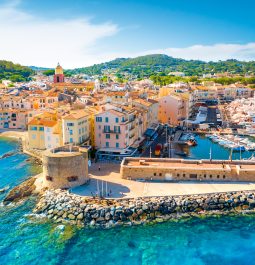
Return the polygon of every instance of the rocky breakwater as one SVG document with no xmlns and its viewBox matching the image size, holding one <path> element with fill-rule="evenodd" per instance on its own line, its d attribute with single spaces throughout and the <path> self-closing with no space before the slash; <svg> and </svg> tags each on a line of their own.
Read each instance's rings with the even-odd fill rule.
<svg viewBox="0 0 255 265">
<path fill-rule="evenodd" d="M 123 199 L 113 200 L 115 199 L 96 199 L 85 197 L 81 197 L 62 190 L 47 190 L 40 198 L 34 212 L 40 214 L 44 214 L 50 219 L 57 223 L 69 223 L 84 226 L 88 226 L 109 227 L 121 225 L 133 225 L 146 223 L 161 222 L 171 219 L 190 216 L 208 214 L 228 214 L 231 212 L 252 212 L 255 208 L 255 192 L 251 191 L 247 192 L 236 192 L 220 193 L 200 195 L 157 197 L 150 197 Z"/>
</svg>

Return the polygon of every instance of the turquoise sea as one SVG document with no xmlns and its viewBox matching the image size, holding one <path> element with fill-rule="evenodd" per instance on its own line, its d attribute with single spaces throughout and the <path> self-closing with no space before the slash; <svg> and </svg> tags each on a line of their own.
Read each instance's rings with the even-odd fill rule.
<svg viewBox="0 0 255 265">
<path fill-rule="evenodd" d="M 131 265 L 171 264 L 194 265 L 224 265 L 255 264 L 255 218 L 251 216 L 227 217 L 213 217 L 200 219 L 196 218 L 147 226 L 125 227 L 106 230 L 79 229 L 68 226 L 63 226 L 41 221 L 30 215 L 35 202 L 31 199 L 20 205 L 16 206 L 0 206 L 0 264 L 30 265 L 39 264 L 72 264 L 103 265 L 107 264 L 118 265 L 126 264 Z M 27 156 L 23 154 L 17 154 L 8 158 L 0 160 L 0 188 L 8 185 L 13 186 L 25 179 L 37 170 L 30 163 L 26 162 Z M 16 142 L 0 138 L 0 155 L 13 150 L 17 150 L 18 146 Z"/>
</svg>

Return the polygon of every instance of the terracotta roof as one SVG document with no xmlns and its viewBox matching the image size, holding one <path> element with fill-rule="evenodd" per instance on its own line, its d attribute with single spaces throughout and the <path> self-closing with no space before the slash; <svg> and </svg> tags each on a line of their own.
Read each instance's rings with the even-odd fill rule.
<svg viewBox="0 0 255 265">
<path fill-rule="evenodd" d="M 89 115 L 85 110 L 77 110 L 75 111 L 71 111 L 71 112 L 62 118 L 65 120 L 75 120 L 80 119 Z"/>
</svg>

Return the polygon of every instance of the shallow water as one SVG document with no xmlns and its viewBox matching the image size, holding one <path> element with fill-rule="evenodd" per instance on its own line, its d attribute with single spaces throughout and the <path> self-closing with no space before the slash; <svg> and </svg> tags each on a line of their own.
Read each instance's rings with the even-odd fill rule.
<svg viewBox="0 0 255 265">
<path fill-rule="evenodd" d="M 212 217 L 203 219 L 193 218 L 192 219 L 147 226 L 125 227 L 106 230 L 78 229 L 74 227 L 57 225 L 37 219 L 29 217 L 35 202 L 31 199 L 18 206 L 0 206 L 0 264 L 16 265 L 39 264 L 88 264 L 104 265 L 108 264 L 121 265 L 125 264 L 140 265 L 166 264 L 201 265 L 221 264 L 219 265 L 254 264 L 255 256 L 255 220 L 254 216 L 224 217 Z M 26 162 L 27 156 L 23 154 L 19 154 L 0 161 L 0 188 L 6 185 L 15 186 L 31 174 L 31 170 L 35 170 L 32 165 Z M 0 138 L 0 155 L 12 150 L 17 150 L 17 142 Z"/>
</svg>

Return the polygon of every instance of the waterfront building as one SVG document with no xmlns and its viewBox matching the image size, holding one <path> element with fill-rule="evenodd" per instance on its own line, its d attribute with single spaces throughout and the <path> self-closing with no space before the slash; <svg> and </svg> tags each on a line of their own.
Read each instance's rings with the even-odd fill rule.
<svg viewBox="0 0 255 265">
<path fill-rule="evenodd" d="M 59 120 L 58 122 L 57 114 L 55 113 L 44 112 L 44 113 L 34 116 L 30 122 L 28 124 L 28 147 L 31 149 L 38 149 L 43 150 L 45 149 L 57 147 L 62 145 L 62 132 L 60 129 Z"/>
<path fill-rule="evenodd" d="M 159 99 L 159 105 L 158 118 L 159 122 L 166 124 L 169 124 L 177 126 L 178 125 L 183 125 L 183 123 L 187 118 L 189 114 L 189 98 L 190 100 L 189 94 L 185 93 L 175 93 L 168 95 L 164 96 Z"/>
<path fill-rule="evenodd" d="M 133 158 L 125 158 L 122 162 L 120 172 L 122 178 L 136 180 L 138 179 L 164 181 L 192 181 L 196 180 L 201 181 L 227 181 L 225 182 L 234 181 L 255 181 L 255 161 L 249 160 L 213 160 L 196 160 L 174 159 L 150 158 Z"/>
<path fill-rule="evenodd" d="M 85 144 L 85 145 L 89 145 L 90 141 L 90 124 L 89 120 L 90 118 L 90 114 L 84 110 L 72 110 L 62 118 L 62 124 L 63 140 L 64 144 L 72 143 L 76 145 Z"/>
<path fill-rule="evenodd" d="M 20 129 L 25 130 L 27 127 L 28 113 L 26 110 L 12 109 L 1 109 L 0 112 L 0 129 Z"/>
</svg>

